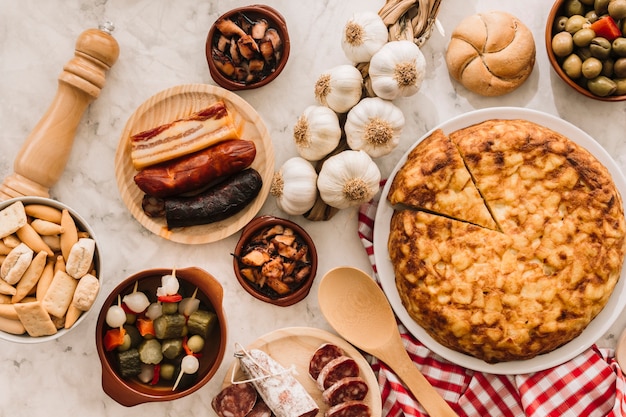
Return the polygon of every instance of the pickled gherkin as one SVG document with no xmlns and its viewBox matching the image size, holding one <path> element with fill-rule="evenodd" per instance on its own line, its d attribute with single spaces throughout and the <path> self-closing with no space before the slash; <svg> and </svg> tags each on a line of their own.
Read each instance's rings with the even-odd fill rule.
<svg viewBox="0 0 626 417">
<path fill-rule="evenodd" d="M 167 339 L 184 337 L 185 331 L 185 316 L 181 314 L 177 313 L 175 314 L 163 314 L 154 320 L 154 326 L 155 334 L 158 339 Z"/>
<path fill-rule="evenodd" d="M 118 358 L 118 366 L 120 375 L 124 378 L 129 378 L 138 375 L 141 371 L 141 362 L 138 350 L 133 348 L 126 351 L 120 352 L 117 354 Z"/>
<path fill-rule="evenodd" d="M 183 344 L 181 338 L 176 338 L 172 339 L 167 339 L 162 342 L 162 352 L 164 357 L 171 360 L 174 359 L 183 353 Z"/>
<path fill-rule="evenodd" d="M 202 310 L 197 310 L 189 316 L 187 323 L 188 330 L 189 334 L 193 335 L 195 334 L 200 336 L 204 339 L 207 340 L 210 334 L 215 326 L 217 322 L 217 316 L 214 312 L 210 311 Z"/>
</svg>

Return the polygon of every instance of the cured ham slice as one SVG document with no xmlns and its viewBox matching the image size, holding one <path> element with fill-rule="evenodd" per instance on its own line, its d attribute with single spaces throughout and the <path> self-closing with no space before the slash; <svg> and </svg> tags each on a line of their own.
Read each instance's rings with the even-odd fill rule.
<svg viewBox="0 0 626 417">
<path fill-rule="evenodd" d="M 136 134 L 130 137 L 131 149 L 131 157 L 134 168 L 139 171 L 148 166 L 177 158 L 200 150 L 225 140 L 238 138 L 238 133 L 232 117 L 224 103 L 219 101 L 206 108 L 194 113 L 187 117 L 176 120 Z"/>
</svg>

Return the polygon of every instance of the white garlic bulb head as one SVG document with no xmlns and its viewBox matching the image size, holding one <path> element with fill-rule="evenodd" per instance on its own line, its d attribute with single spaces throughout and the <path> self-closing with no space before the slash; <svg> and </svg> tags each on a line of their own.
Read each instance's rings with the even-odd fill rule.
<svg viewBox="0 0 626 417">
<path fill-rule="evenodd" d="M 319 105 L 314 105 L 306 108 L 299 118 L 294 126 L 293 136 L 297 151 L 302 158 L 311 161 L 316 161 L 320 160 L 332 152 L 338 145 L 340 141 L 342 132 L 338 116 L 333 110 L 328 107 Z"/>
<path fill-rule="evenodd" d="M 377 165 L 365 151 L 346 150 L 330 157 L 324 162 L 318 176 L 317 185 L 321 199 L 329 206 L 339 209 L 343 209 L 363 204 L 371 200 L 380 188 L 381 173 Z"/>
<path fill-rule="evenodd" d="M 405 121 L 403 112 L 391 102 L 377 97 L 371 97 L 363 99 L 349 111 L 344 128 L 348 145 L 352 150 L 363 150 L 374 159 L 388 154 L 398 146 Z"/>
<path fill-rule="evenodd" d="M 388 40 L 389 35 L 388 30 L 382 18 L 379 14 L 372 11 L 362 11 L 354 14 L 346 23 L 343 29 L 342 34 L 341 46 L 347 58 L 356 63 L 369 62 L 371 58 Z"/>
<path fill-rule="evenodd" d="M 292 215 L 300 215 L 305 213 L 313 207 L 317 198 L 317 172 L 311 163 L 303 158 L 299 157 L 292 157 L 283 163 L 281 167 L 274 175 L 270 189 L 270 193 L 275 197 L 278 207 L 286 213 Z"/>
<path fill-rule="evenodd" d="M 320 104 L 328 107 L 338 113 L 345 113 L 351 108 L 358 103 L 362 96 L 363 81 L 363 77 L 360 71 L 352 65 L 347 64 L 343 64 L 334 67 L 322 73 L 318 78 L 315 84 L 315 98 Z"/>
<path fill-rule="evenodd" d="M 401 97 L 407 97 L 416 94 L 420 89 L 425 76 L 426 64 L 425 58 L 419 47 L 411 41 L 407 40 L 390 41 L 382 47 L 379 51 L 375 53 L 370 62 L 369 71 L 372 89 L 376 96 L 384 99 L 391 100 Z"/>
</svg>

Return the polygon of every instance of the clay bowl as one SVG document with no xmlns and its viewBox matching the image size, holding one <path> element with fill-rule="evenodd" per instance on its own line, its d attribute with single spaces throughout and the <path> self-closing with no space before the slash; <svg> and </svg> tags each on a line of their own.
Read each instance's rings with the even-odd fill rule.
<svg viewBox="0 0 626 417">
<path fill-rule="evenodd" d="M 190 297 L 195 289 L 199 289 L 196 296 L 200 301 L 200 309 L 214 311 L 218 320 L 206 342 L 199 358 L 199 369 L 195 375 L 185 375 L 175 390 L 171 390 L 179 373 L 177 369 L 174 379 L 169 381 L 161 380 L 155 385 L 145 384 L 135 377 L 124 379 L 118 373 L 117 351 L 105 351 L 103 340 L 105 334 L 109 328 L 106 322 L 106 314 L 110 306 L 117 303 L 118 294 L 123 295 L 131 293 L 138 281 L 138 290 L 144 292 L 150 298 L 156 294 L 156 290 L 161 284 L 161 276 L 173 273 L 171 269 L 151 269 L 141 271 L 127 278 L 111 291 L 102 306 L 98 319 L 95 332 L 96 346 L 102 369 L 102 385 L 105 392 L 118 403 L 128 407 L 143 403 L 170 401 L 184 397 L 196 391 L 210 381 L 217 371 L 223 359 L 227 341 L 227 324 L 223 309 L 223 288 L 213 276 L 198 267 L 176 269 L 175 274 L 180 284 L 179 293 L 184 297 Z"/>
<path fill-rule="evenodd" d="M 272 216 L 261 216 L 254 219 L 245 226 L 237 243 L 233 253 L 233 261 L 234 271 L 238 281 L 245 290 L 254 297 L 265 302 L 284 307 L 292 305 L 304 299 L 309 293 L 317 271 L 318 259 L 317 252 L 313 241 L 308 233 L 301 227 L 295 223 L 289 220 Z M 240 259 L 244 256 L 249 244 L 254 241 L 258 241 L 257 237 L 264 231 L 271 229 L 276 226 L 281 226 L 285 228 L 290 228 L 299 238 L 295 241 L 299 244 L 304 244 L 308 249 L 308 260 L 310 267 L 310 271 L 297 287 L 282 296 L 266 285 L 261 287 L 244 276 L 241 270 L 247 267 Z"/>
<path fill-rule="evenodd" d="M 0 211 L 20 200 L 25 206 L 33 204 L 48 206 L 60 211 L 67 209 L 73 219 L 78 230 L 86 233 L 90 237 L 96 241 L 93 266 L 94 274 L 101 282 L 102 278 L 101 273 L 102 269 L 101 262 L 100 246 L 93 230 L 84 218 L 74 210 L 61 202 L 49 198 L 29 196 L 25 197 L 18 197 L 0 202 Z M 21 335 L 0 331 L 0 339 L 11 342 L 31 344 L 46 342 L 56 339 L 66 334 L 80 326 L 85 319 L 94 308 L 93 307 L 89 310 L 83 313 L 69 329 L 61 328 L 55 334 L 46 336 L 31 337 L 26 333 Z M 55 256 L 60 255 L 60 251 L 55 251 Z"/>
<path fill-rule="evenodd" d="M 554 28 L 555 22 L 558 18 L 565 15 L 565 4 L 568 0 L 558 0 L 554 2 L 546 21 L 545 32 L 545 45 L 548 58 L 552 67 L 559 77 L 569 86 L 579 93 L 589 98 L 601 101 L 614 102 L 626 100 L 626 94 L 621 95 L 599 96 L 594 94 L 584 86 L 578 83 L 573 79 L 568 76 L 561 66 L 562 62 L 565 58 L 560 58 L 555 55 L 552 48 L 552 39 L 557 32 Z"/>
<path fill-rule="evenodd" d="M 219 17 L 209 30 L 206 41 L 205 50 L 208 65 L 211 76 L 216 83 L 222 87 L 232 91 L 252 89 L 264 86 L 274 80 L 282 71 L 287 63 L 290 51 L 290 41 L 287 26 L 284 18 L 277 10 L 265 5 L 251 5 L 232 9 Z M 264 20 L 268 23 L 268 28 L 275 30 L 282 43 L 281 47 L 271 60 L 265 62 L 263 69 L 258 76 L 253 76 L 251 80 L 238 80 L 239 76 L 235 74 L 228 75 L 224 67 L 230 68 L 229 63 L 225 66 L 216 63 L 225 58 L 216 59 L 216 54 L 220 55 L 218 44 L 222 33 L 215 25 L 223 19 L 234 21 L 241 21 L 256 22 Z M 232 62 L 229 47 L 225 47 L 226 62 Z M 263 60 L 258 51 L 252 59 Z M 239 39 L 239 35 L 228 38 L 234 40 Z M 244 68 L 244 65 L 235 64 L 234 67 Z M 237 74 L 242 74 L 242 71 L 237 70 Z M 261 42 L 257 40 L 257 45 Z"/>
</svg>

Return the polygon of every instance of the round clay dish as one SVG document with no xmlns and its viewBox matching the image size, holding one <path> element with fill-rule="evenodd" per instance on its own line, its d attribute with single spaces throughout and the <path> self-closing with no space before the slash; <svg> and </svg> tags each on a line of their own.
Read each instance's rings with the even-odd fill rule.
<svg viewBox="0 0 626 417">
<path fill-rule="evenodd" d="M 224 74 L 217 66 L 213 57 L 214 53 L 213 49 L 217 46 L 218 40 L 221 34 L 214 23 L 208 33 L 205 46 L 205 52 L 208 65 L 211 76 L 218 85 L 229 90 L 234 91 L 258 88 L 268 84 L 276 78 L 283 70 L 287 63 L 290 52 L 290 41 L 286 22 L 283 16 L 276 10 L 266 5 L 259 5 L 257 4 L 233 9 L 225 13 L 216 20 L 217 23 L 220 19 L 236 19 L 239 15 L 244 16 L 250 21 L 257 21 L 263 19 L 267 21 L 268 27 L 276 30 L 282 43 L 282 49 L 280 52 L 280 56 L 275 62 L 267 65 L 272 65 L 273 70 L 261 79 L 251 82 L 239 81 Z"/>
<path fill-rule="evenodd" d="M 254 297 L 262 301 L 283 307 L 292 305 L 304 299 L 309 293 L 317 271 L 318 258 L 316 249 L 313 241 L 308 233 L 301 227 L 295 223 L 289 220 L 267 215 L 255 218 L 244 228 L 233 252 L 233 261 L 234 271 L 238 281 L 245 290 Z M 258 285 L 254 284 L 243 275 L 241 271 L 241 264 L 239 260 L 243 255 L 244 249 L 251 239 L 257 235 L 265 229 L 269 229 L 277 224 L 286 228 L 291 228 L 302 240 L 308 248 L 308 256 L 310 263 L 310 273 L 294 291 L 290 292 L 283 296 L 279 296 L 277 293 L 261 289 Z"/>
</svg>

